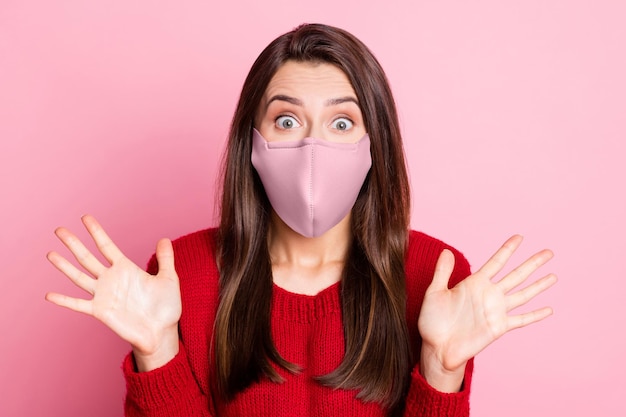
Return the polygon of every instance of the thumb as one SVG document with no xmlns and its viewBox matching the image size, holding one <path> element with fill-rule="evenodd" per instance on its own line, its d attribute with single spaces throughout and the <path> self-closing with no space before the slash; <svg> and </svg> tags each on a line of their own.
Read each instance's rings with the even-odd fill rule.
<svg viewBox="0 0 626 417">
<path fill-rule="evenodd" d="M 428 289 L 428 291 L 439 291 L 448 289 L 448 283 L 454 267 L 455 261 L 454 255 L 449 249 L 444 249 L 441 253 L 436 264 L 432 283 L 431 284 Z"/>
<path fill-rule="evenodd" d="M 169 276 L 176 276 L 176 273 L 174 263 L 174 253 L 172 244 L 169 239 L 164 238 L 159 240 L 157 244 L 156 251 L 156 256 L 158 264 L 159 270 L 159 274 L 163 273 Z"/>
</svg>

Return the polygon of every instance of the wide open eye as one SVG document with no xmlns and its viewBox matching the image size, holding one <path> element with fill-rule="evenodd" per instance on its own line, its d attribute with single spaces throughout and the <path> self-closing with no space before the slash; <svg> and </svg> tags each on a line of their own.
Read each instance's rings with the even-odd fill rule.
<svg viewBox="0 0 626 417">
<path fill-rule="evenodd" d="M 343 117 L 342 117 L 333 121 L 331 125 L 332 128 L 342 131 L 346 131 L 351 129 L 353 127 L 353 123 L 350 119 Z"/>
<path fill-rule="evenodd" d="M 278 117 L 275 122 L 276 126 L 280 129 L 284 129 L 286 130 L 296 128 L 301 126 L 299 122 L 292 116 L 284 115 Z"/>
</svg>

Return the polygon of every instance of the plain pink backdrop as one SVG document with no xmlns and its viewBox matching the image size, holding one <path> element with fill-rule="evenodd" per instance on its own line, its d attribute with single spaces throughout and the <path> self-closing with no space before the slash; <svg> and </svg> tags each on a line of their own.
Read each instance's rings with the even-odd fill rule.
<svg viewBox="0 0 626 417">
<path fill-rule="evenodd" d="M 472 400 L 473 416 L 624 416 L 625 318 L 626 138 L 626 8 L 623 1 L 532 0 L 528 1 L 280 1 L 246 2 L 156 1 L 3 0 L 0 4 L 0 252 L 2 272 L 0 303 L 0 416 L 121 416 L 124 385 L 119 364 L 129 348 L 99 322 L 44 302 L 48 290 L 80 295 L 44 258 L 51 248 L 66 254 L 51 232 L 62 224 L 84 235 L 78 216 L 94 213 L 129 257 L 143 266 L 159 237 L 173 237 L 215 224 L 214 196 L 216 172 L 229 122 L 244 76 L 260 50 L 276 36 L 303 22 L 324 22 L 348 29 L 370 46 L 387 72 L 399 106 L 413 190 L 413 227 L 439 237 L 462 250 L 477 268 L 507 236 L 515 232 L 527 236 L 515 262 L 546 246 L 553 249 L 557 257 L 541 273 L 557 272 L 561 283 L 528 307 L 552 305 L 556 314 L 543 323 L 508 334 L 478 356 Z"/>
</svg>

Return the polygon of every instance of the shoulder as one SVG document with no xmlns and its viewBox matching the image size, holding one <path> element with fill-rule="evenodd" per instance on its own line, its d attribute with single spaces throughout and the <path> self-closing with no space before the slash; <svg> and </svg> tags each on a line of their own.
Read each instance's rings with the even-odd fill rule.
<svg viewBox="0 0 626 417">
<path fill-rule="evenodd" d="M 215 246 L 217 229 L 212 228 L 201 230 L 187 234 L 172 240 L 172 244 L 174 251 L 175 268 L 180 277 L 185 275 L 201 273 L 217 274 L 217 268 L 215 258 Z M 148 272 L 155 273 L 159 270 L 155 255 L 153 255 L 148 264 Z"/>
<path fill-rule="evenodd" d="M 205 253 L 209 253 L 213 254 L 216 240 L 217 230 L 216 228 L 210 228 L 193 232 L 182 236 L 172 241 L 174 250 L 186 254 Z"/>
<path fill-rule="evenodd" d="M 405 266 L 407 306 L 407 322 L 411 338 L 412 347 L 414 354 L 418 355 L 420 342 L 417 322 L 426 291 L 433 279 L 436 263 L 441 253 L 445 248 L 453 252 L 455 259 L 455 266 L 449 281 L 450 288 L 470 275 L 470 266 L 466 258 L 460 251 L 438 239 L 418 231 L 410 231 L 408 244 L 405 259 Z"/>
<path fill-rule="evenodd" d="M 215 246 L 217 229 L 212 228 L 200 230 L 180 237 L 172 241 L 174 252 L 176 269 L 179 274 L 187 272 L 217 272 L 217 268 L 215 260 Z"/>
<path fill-rule="evenodd" d="M 409 240 L 405 260 L 405 269 L 407 276 L 407 285 L 416 279 L 419 281 L 426 280 L 428 285 L 432 279 L 437 261 L 441 253 L 444 249 L 448 249 L 454 254 L 455 260 L 455 264 L 454 271 L 450 280 L 450 287 L 455 285 L 470 274 L 470 267 L 469 263 L 465 257 L 460 251 L 444 242 L 422 232 L 411 230 L 409 233 Z"/>
</svg>

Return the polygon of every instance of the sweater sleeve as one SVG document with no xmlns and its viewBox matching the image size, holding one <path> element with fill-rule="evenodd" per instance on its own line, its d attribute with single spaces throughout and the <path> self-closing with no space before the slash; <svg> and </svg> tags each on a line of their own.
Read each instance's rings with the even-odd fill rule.
<svg viewBox="0 0 626 417">
<path fill-rule="evenodd" d="M 473 359 L 466 364 L 464 382 L 462 388 L 458 393 L 443 393 L 430 386 L 421 374 L 419 370 L 419 366 L 415 366 L 411 375 L 411 385 L 406 400 L 405 416 L 434 417 L 465 417 L 469 416 L 469 399 L 472 371 L 473 373 Z"/>
<path fill-rule="evenodd" d="M 178 355 L 162 367 L 148 372 L 137 372 L 132 353 L 127 354 L 122 366 L 126 381 L 127 391 L 125 405 L 125 415 L 129 417 L 206 417 L 214 415 L 209 399 L 201 391 L 192 373 L 187 357 L 184 345 L 181 343 Z"/>
</svg>

